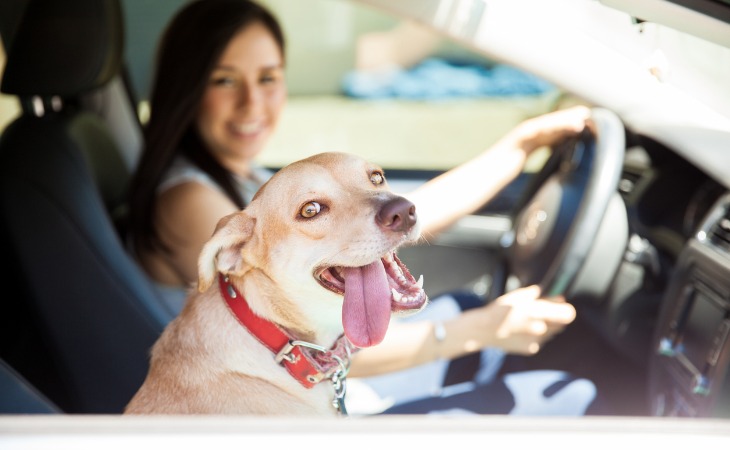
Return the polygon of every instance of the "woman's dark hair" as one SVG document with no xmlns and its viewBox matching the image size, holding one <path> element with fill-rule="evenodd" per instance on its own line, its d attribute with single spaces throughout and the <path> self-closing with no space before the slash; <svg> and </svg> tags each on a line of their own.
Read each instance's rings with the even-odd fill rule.
<svg viewBox="0 0 730 450">
<path fill-rule="evenodd" d="M 239 208 L 245 208 L 245 203 L 234 183 L 232 176 L 211 154 L 204 146 L 195 127 L 195 118 L 210 75 L 229 42 L 240 30 L 254 23 L 261 23 L 270 31 L 280 48 L 283 58 L 285 49 L 284 35 L 276 18 L 262 6 L 249 0 L 195 0 L 179 11 L 167 27 L 158 47 L 155 75 L 150 98 L 150 117 L 145 129 L 145 147 L 132 180 L 128 200 L 128 219 L 126 231 L 130 233 L 137 248 L 159 248 L 169 250 L 161 240 L 154 223 L 154 214 L 157 198 L 156 191 L 166 171 L 171 165 L 177 154 L 183 154 L 218 183 Z"/>
</svg>

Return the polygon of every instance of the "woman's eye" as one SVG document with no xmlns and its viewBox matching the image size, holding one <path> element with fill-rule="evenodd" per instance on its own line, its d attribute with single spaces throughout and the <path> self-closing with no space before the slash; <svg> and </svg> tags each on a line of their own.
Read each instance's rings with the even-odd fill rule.
<svg viewBox="0 0 730 450">
<path fill-rule="evenodd" d="M 307 203 L 303 205 L 300 211 L 300 215 L 305 218 L 309 218 L 313 217 L 318 214 L 321 210 L 321 205 L 318 203 L 313 201 Z"/>
<path fill-rule="evenodd" d="M 234 84 L 236 82 L 232 79 L 234 78 L 226 77 L 219 77 L 211 80 L 211 84 L 215 86 L 230 86 Z"/>
<path fill-rule="evenodd" d="M 385 178 L 382 172 L 376 171 L 372 173 L 371 172 L 370 179 L 371 183 L 376 186 L 381 185 L 385 180 Z"/>
<path fill-rule="evenodd" d="M 277 81 L 277 78 L 274 76 L 262 76 L 260 79 L 260 83 L 263 84 L 269 84 L 273 83 Z"/>
</svg>

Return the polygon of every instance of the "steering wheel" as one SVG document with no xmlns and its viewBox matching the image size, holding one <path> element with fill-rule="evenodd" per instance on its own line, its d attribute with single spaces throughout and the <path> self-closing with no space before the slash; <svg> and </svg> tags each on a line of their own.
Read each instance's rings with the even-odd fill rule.
<svg viewBox="0 0 730 450">
<path fill-rule="evenodd" d="M 608 208 L 617 192 L 617 188 L 623 165 L 625 149 L 625 136 L 622 122 L 613 112 L 595 107 L 591 112 L 591 125 L 578 135 L 553 147 L 551 155 L 539 172 L 535 174 L 512 215 L 512 228 L 502 238 L 503 256 L 502 281 L 495 280 L 493 295 L 498 296 L 507 290 L 505 282 L 515 277 L 521 286 L 536 284 L 541 286 L 543 296 L 568 295 L 588 256 Z"/>
</svg>

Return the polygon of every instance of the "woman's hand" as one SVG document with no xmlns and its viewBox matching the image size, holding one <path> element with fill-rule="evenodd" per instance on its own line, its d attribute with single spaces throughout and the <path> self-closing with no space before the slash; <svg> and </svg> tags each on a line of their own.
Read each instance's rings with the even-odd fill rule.
<svg viewBox="0 0 730 450">
<path fill-rule="evenodd" d="M 583 106 L 576 106 L 569 108 L 549 113 L 529 119 L 521 123 L 504 137 L 508 140 L 513 140 L 514 147 L 520 148 L 528 154 L 541 147 L 555 144 L 566 138 L 582 131 L 585 127 L 590 116 L 590 108 Z"/>
<path fill-rule="evenodd" d="M 500 191 L 522 171 L 527 157 L 536 149 L 557 143 L 564 138 L 575 135 L 584 129 L 591 111 L 585 106 L 577 106 L 529 119 L 519 124 L 492 146 L 467 162 L 433 179 L 408 195 L 409 199 L 416 205 L 423 236 L 427 239 L 432 239 L 435 235 L 451 226 L 460 218 L 477 210 Z"/>
<path fill-rule="evenodd" d="M 528 355 L 537 353 L 542 346 L 574 320 L 576 315 L 575 308 L 562 298 L 541 299 L 539 286 L 531 286 L 510 292 L 482 307 L 466 311 L 456 318 L 444 324 L 448 338 L 441 353 L 441 357 L 460 352 L 451 345 L 459 343 L 463 346 L 461 352 L 474 352 L 486 347 L 498 347 L 509 353 Z"/>
<path fill-rule="evenodd" d="M 438 325 L 430 321 L 392 322 L 382 344 L 363 349 L 356 353 L 353 359 L 350 373 L 352 377 L 372 376 L 412 367 L 438 359 L 452 359 L 490 347 L 500 348 L 509 353 L 529 355 L 537 353 L 543 345 L 575 319 L 575 308 L 561 298 L 541 299 L 539 286 L 531 286 L 510 292 L 482 307 L 467 310 L 455 317 L 442 323 L 443 329 L 436 332 Z"/>
</svg>

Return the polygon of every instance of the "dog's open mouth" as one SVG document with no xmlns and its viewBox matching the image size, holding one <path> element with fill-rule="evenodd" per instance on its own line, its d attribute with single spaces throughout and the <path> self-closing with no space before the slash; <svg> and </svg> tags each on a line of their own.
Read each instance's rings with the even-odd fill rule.
<svg viewBox="0 0 730 450">
<path fill-rule="evenodd" d="M 349 340 L 358 347 L 372 346 L 382 341 L 388 326 L 392 312 L 411 311 L 418 310 L 426 304 L 427 297 L 422 287 L 422 277 L 417 281 L 393 252 L 380 259 L 363 267 L 327 267 L 316 272 L 315 277 L 324 288 L 344 296 L 342 316 L 344 330 Z"/>
</svg>

